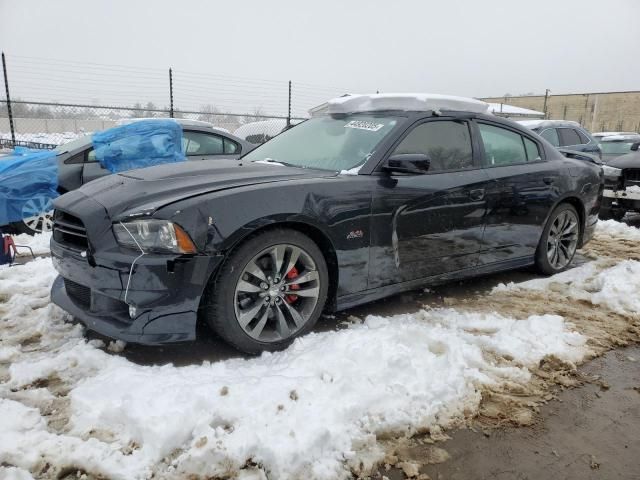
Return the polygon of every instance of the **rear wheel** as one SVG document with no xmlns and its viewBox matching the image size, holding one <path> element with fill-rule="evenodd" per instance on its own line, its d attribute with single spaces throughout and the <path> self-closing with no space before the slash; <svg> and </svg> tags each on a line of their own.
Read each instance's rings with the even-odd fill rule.
<svg viewBox="0 0 640 480">
<path fill-rule="evenodd" d="M 295 230 L 279 229 L 267 231 L 248 240 L 230 255 L 214 281 L 210 282 L 205 297 L 204 314 L 207 321 L 217 334 L 241 351 L 254 354 L 267 350 L 272 351 L 282 349 L 291 343 L 293 339 L 311 330 L 319 317 L 325 305 L 328 288 L 328 275 L 326 263 L 320 250 L 312 240 Z"/>
<path fill-rule="evenodd" d="M 580 233 L 580 223 L 578 214 L 575 208 L 569 204 L 561 204 L 552 213 L 544 229 L 536 251 L 535 262 L 538 269 L 543 273 L 549 275 L 558 273 L 568 268 L 576 252 Z"/>
</svg>

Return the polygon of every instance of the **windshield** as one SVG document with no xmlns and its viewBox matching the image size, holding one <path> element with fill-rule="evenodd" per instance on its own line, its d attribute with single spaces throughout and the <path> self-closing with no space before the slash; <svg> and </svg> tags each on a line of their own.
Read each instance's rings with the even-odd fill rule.
<svg viewBox="0 0 640 480">
<path fill-rule="evenodd" d="M 91 135 L 84 135 L 69 142 L 60 145 L 53 150 L 58 154 L 75 150 L 77 148 L 82 147 L 91 143 Z"/>
<path fill-rule="evenodd" d="M 603 154 L 617 154 L 622 155 L 630 152 L 631 146 L 635 143 L 631 141 L 627 142 L 623 141 L 616 141 L 612 142 L 600 142 L 600 146 Z"/>
<path fill-rule="evenodd" d="M 360 166 L 372 155 L 379 144 L 400 121 L 403 117 L 369 114 L 351 114 L 338 117 L 323 116 L 310 119 L 286 131 L 244 156 L 242 160 L 253 161 L 271 161 L 299 167 L 337 171 L 348 170 Z"/>
</svg>

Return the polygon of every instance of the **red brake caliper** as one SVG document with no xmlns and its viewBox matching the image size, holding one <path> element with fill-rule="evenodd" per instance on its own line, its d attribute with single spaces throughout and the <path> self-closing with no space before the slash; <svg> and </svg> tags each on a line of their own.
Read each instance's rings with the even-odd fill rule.
<svg viewBox="0 0 640 480">
<path fill-rule="evenodd" d="M 298 272 L 295 266 L 286 274 L 286 278 L 290 280 L 293 279 L 298 276 Z M 290 295 L 286 295 L 286 301 L 290 304 L 294 303 L 298 298 L 298 296 L 297 295 L 289 294 Z M 293 284 L 289 286 L 290 290 L 297 290 L 301 287 L 297 284 Z"/>
</svg>

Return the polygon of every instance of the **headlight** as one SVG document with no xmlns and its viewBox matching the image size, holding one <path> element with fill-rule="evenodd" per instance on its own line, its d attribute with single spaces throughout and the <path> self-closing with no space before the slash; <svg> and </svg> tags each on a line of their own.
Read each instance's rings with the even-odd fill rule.
<svg viewBox="0 0 640 480">
<path fill-rule="evenodd" d="M 621 176 L 622 170 L 618 168 L 612 167 L 605 165 L 602 166 L 602 167 L 604 174 L 605 177 L 617 177 Z"/>
<path fill-rule="evenodd" d="M 113 230 L 119 245 L 138 250 L 142 249 L 144 252 L 151 251 L 166 253 L 196 253 L 196 248 L 188 234 L 178 225 L 166 220 L 156 220 L 150 219 L 116 223 L 113 224 Z"/>
</svg>

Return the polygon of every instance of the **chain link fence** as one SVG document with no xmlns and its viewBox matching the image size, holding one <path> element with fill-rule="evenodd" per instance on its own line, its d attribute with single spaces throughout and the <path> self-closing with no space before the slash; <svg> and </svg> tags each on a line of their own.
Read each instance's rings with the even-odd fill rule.
<svg viewBox="0 0 640 480">
<path fill-rule="evenodd" d="M 305 119 L 301 117 L 275 116 L 251 113 L 242 114 L 217 112 L 214 108 L 208 108 L 201 111 L 189 111 L 149 108 L 105 106 L 22 101 L 12 101 L 11 105 L 15 142 L 12 137 L 10 120 L 6 100 L 0 100 L 0 147 L 11 148 L 15 145 L 33 148 L 53 148 L 81 136 L 120 125 L 129 121 L 142 118 L 169 118 L 173 112 L 173 117 L 206 122 L 219 129 L 229 132 L 253 143 L 261 143 L 278 134 L 289 124 L 295 124 Z"/>
</svg>

